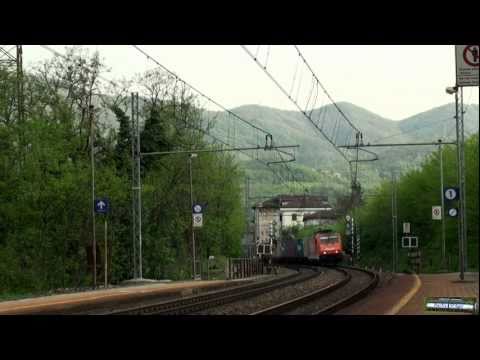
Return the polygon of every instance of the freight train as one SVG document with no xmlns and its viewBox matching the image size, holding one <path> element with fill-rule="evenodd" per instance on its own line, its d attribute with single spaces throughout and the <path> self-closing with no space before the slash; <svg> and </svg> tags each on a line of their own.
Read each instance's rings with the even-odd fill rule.
<svg viewBox="0 0 480 360">
<path fill-rule="evenodd" d="M 311 263 L 330 264 L 334 265 L 347 259 L 342 244 L 342 239 L 339 233 L 329 229 L 320 229 L 311 236 L 306 237 L 302 239 L 296 239 L 293 237 L 287 237 L 279 241 L 276 247 L 268 253 L 257 253 L 257 255 L 265 259 L 272 258 L 275 263 Z"/>
</svg>

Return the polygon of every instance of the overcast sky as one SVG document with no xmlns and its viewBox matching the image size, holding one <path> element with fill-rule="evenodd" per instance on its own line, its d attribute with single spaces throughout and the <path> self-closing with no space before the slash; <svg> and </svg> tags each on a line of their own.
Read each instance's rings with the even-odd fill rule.
<svg viewBox="0 0 480 360">
<path fill-rule="evenodd" d="M 454 46 L 365 46 L 361 45 L 349 46 L 344 45 L 334 46 L 298 46 L 302 53 L 335 101 L 348 101 L 392 120 L 399 120 L 453 101 L 453 97 L 445 93 L 445 87 L 455 84 L 455 69 Z M 222 46 L 170 46 L 139 46 L 176 74 L 226 107 L 231 108 L 247 104 L 258 104 L 283 109 L 296 110 L 295 106 L 274 84 L 241 47 L 236 45 Z M 111 71 L 104 76 L 110 79 L 129 78 L 135 74 L 157 66 L 131 46 L 94 45 L 85 47 L 98 51 Z M 293 46 L 273 46 L 269 55 L 269 66 L 277 70 L 278 77 L 293 76 L 297 56 Z M 24 63 L 27 68 L 39 60 L 51 58 L 52 54 L 40 46 L 24 45 Z M 464 90 L 464 103 L 478 103 L 478 87 L 469 87 Z M 65 46 L 49 46 L 61 53 L 65 53 Z M 252 52 L 258 47 L 250 46 Z M 211 110 L 219 110 L 212 106 Z"/>
</svg>

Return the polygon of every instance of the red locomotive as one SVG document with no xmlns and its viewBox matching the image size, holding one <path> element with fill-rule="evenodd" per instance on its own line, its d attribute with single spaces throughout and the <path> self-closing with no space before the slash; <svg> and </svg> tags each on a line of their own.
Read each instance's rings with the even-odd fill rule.
<svg viewBox="0 0 480 360">
<path fill-rule="evenodd" d="M 313 243 L 314 251 L 308 255 L 309 259 L 317 259 L 321 262 L 329 262 L 336 263 L 340 262 L 343 258 L 343 251 L 341 237 L 339 233 L 331 232 L 317 232 L 314 236 L 310 241 Z"/>
<path fill-rule="evenodd" d="M 311 262 L 325 264 L 336 264 L 342 261 L 345 255 L 343 249 L 341 236 L 339 233 L 326 229 L 317 230 L 314 234 L 303 239 L 296 239 L 292 237 L 284 239 L 280 242 L 278 247 L 273 251 L 273 255 L 276 261 L 280 263 L 300 263 Z"/>
</svg>

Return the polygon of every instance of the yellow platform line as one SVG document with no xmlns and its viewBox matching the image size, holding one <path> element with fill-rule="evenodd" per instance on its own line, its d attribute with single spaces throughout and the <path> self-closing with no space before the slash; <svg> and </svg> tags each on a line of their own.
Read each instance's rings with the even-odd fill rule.
<svg viewBox="0 0 480 360">
<path fill-rule="evenodd" d="M 405 295 L 401 298 L 399 302 L 390 309 L 385 315 L 394 315 L 398 313 L 413 297 L 418 291 L 420 288 L 422 283 L 418 275 L 414 274 L 415 283 L 414 284 L 413 288 Z"/>
</svg>

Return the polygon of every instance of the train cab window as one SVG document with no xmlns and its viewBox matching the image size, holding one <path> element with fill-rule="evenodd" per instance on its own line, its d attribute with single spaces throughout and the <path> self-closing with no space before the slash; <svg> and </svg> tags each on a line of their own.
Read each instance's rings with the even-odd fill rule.
<svg viewBox="0 0 480 360">
<path fill-rule="evenodd" d="M 297 214 L 292 214 L 292 221 L 296 221 L 297 219 Z"/>
<path fill-rule="evenodd" d="M 320 236 L 320 242 L 324 244 L 332 244 L 337 242 L 338 240 L 337 236 Z"/>
</svg>

